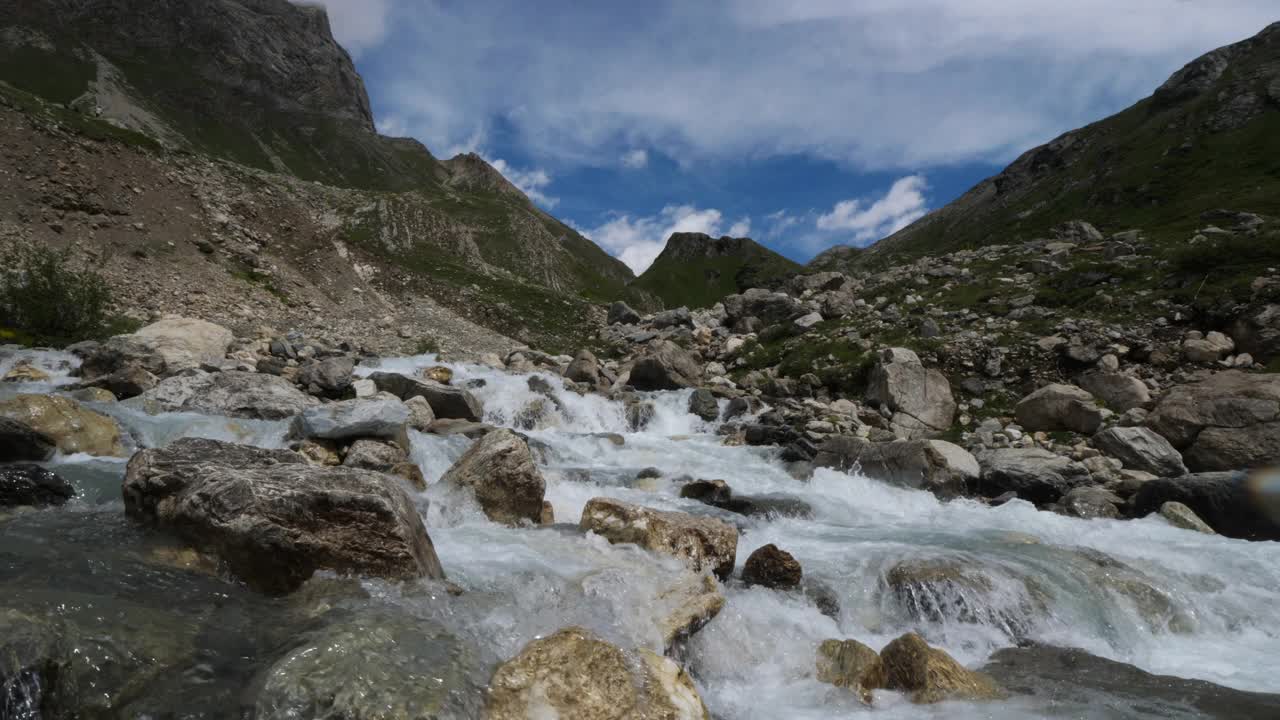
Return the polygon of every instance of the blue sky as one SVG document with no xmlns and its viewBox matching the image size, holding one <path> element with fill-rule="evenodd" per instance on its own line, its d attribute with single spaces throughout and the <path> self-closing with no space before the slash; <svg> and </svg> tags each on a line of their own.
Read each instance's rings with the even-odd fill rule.
<svg viewBox="0 0 1280 720">
<path fill-rule="evenodd" d="M 335 35 L 357 60 L 383 133 L 420 138 L 438 157 L 478 151 L 544 208 L 571 224 L 639 272 L 648 266 L 672 231 L 745 234 L 801 262 L 833 244 L 868 244 L 951 200 L 1035 144 L 1122 109 L 1150 93 L 1177 68 L 1210 49 L 1251 36 L 1280 17 L 1275 0 L 848 0 L 648 0 L 644 3 L 489 0 L 318 0 L 328 7 Z"/>
</svg>

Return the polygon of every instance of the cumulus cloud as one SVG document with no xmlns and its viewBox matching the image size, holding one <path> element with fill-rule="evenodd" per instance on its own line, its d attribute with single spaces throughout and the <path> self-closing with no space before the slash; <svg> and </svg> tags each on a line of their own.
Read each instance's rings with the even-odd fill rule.
<svg viewBox="0 0 1280 720">
<path fill-rule="evenodd" d="M 839 201 L 831 211 L 818 217 L 815 224 L 819 230 L 852 233 L 854 244 L 864 244 L 887 236 L 899 230 L 925 215 L 928 209 L 924 192 L 927 186 L 925 179 L 919 175 L 912 175 L 898 179 L 884 195 L 870 202 L 865 198 Z"/>
<path fill-rule="evenodd" d="M 743 217 L 728 228 L 727 235 L 734 237 L 744 237 L 748 236 L 751 230 L 751 219 L 748 217 Z"/>
<path fill-rule="evenodd" d="M 723 215 L 718 209 L 699 209 L 692 205 L 672 205 L 663 208 L 657 215 L 636 217 L 626 214 L 617 214 L 606 222 L 595 228 L 579 231 L 584 235 L 618 258 L 638 275 L 644 272 L 661 252 L 671 234 L 679 232 L 696 232 L 719 237 Z"/>
<path fill-rule="evenodd" d="M 635 149 L 624 154 L 621 161 L 624 167 L 632 169 L 640 169 L 646 167 L 649 159 L 647 151 L 643 149 Z"/>
<path fill-rule="evenodd" d="M 501 158 L 495 159 L 484 158 L 488 163 L 536 204 L 546 209 L 554 208 L 559 202 L 558 198 L 547 195 L 545 190 L 552 182 L 551 175 L 541 168 L 521 169 L 514 167 Z"/>
<path fill-rule="evenodd" d="M 329 15 L 331 27 L 336 39 L 355 57 L 359 57 L 366 49 L 377 46 L 387 38 L 390 28 L 391 0 L 306 0 L 298 4 L 319 5 L 325 7 Z"/>
</svg>

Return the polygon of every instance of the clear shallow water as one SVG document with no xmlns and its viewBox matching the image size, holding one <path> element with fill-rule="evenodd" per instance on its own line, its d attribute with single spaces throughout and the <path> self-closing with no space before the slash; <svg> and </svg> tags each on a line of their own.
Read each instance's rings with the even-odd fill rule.
<svg viewBox="0 0 1280 720">
<path fill-rule="evenodd" d="M 567 392 L 557 377 L 541 373 L 558 401 L 537 428 L 527 432 L 539 456 L 558 526 L 515 530 L 491 523 L 468 501 L 438 484 L 439 478 L 470 444 L 465 438 L 412 434 L 413 457 L 430 483 L 418 502 L 448 577 L 469 591 L 456 597 L 429 588 L 363 582 L 371 597 L 355 602 L 395 608 L 409 617 L 441 624 L 477 650 L 472 679 L 480 686 L 494 663 L 514 654 L 529 640 L 571 624 L 584 625 L 622 644 L 663 650 L 654 620 L 665 612 L 658 593 L 687 576 L 677 562 L 576 532 L 581 509 L 592 497 L 609 496 L 657 508 L 718 515 L 739 526 L 738 568 L 754 549 L 771 542 L 797 556 L 809 582 L 839 599 L 839 612 L 829 617 L 806 595 L 725 584 L 726 609 L 689 641 L 682 654 L 713 714 L 722 718 L 941 717 L 1040 717 L 1046 709 L 1025 698 L 994 704 L 947 703 L 931 708 L 914 707 L 892 693 L 880 693 L 875 710 L 864 709 L 847 693 L 814 680 L 814 650 L 826 638 L 855 638 L 875 648 L 912 629 L 971 667 L 981 666 L 994 651 L 1027 640 L 1074 646 L 1160 674 L 1203 679 L 1238 689 L 1280 693 L 1274 662 L 1280 639 L 1280 544 L 1230 540 L 1179 530 L 1154 519 L 1135 521 L 1079 520 L 1041 512 L 1019 501 L 994 509 L 967 501 L 941 503 L 926 493 L 898 489 L 858 476 L 820 469 L 808 483 L 795 480 L 768 449 L 723 446 L 710 425 L 685 412 L 688 392 L 654 394 L 655 420 L 643 433 L 628 433 L 622 404 Z M 188 414 L 152 417 L 124 405 L 99 407 L 119 420 L 138 446 L 153 446 L 194 435 L 280 448 L 287 423 L 259 423 Z M 736 495 L 785 496 L 808 503 L 810 517 L 744 518 L 679 498 L 680 476 L 728 480 Z M 115 522 L 123 462 L 70 457 L 52 463 L 85 493 L 76 505 L 86 522 Z M 529 389 L 527 376 L 455 364 L 455 384 L 484 380 L 474 391 L 485 402 L 487 421 L 508 426 L 541 395 Z M 949 563 L 971 581 L 957 592 L 937 597 L 894 594 L 885 581 L 892 568 L 903 562 Z M 436 359 L 424 356 L 383 361 L 377 369 L 412 374 Z M 662 478 L 637 481 L 639 470 L 659 468 Z M 622 433 L 622 446 L 599 433 Z M 132 541 L 141 534 L 114 529 Z"/>
</svg>

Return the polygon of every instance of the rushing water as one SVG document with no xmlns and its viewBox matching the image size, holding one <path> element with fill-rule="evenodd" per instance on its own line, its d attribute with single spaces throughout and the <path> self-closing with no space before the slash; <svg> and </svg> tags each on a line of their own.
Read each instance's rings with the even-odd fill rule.
<svg viewBox="0 0 1280 720">
<path fill-rule="evenodd" d="M 804 566 L 806 586 L 838 598 L 838 612 L 823 614 L 811 593 L 787 593 L 726 583 L 726 608 L 681 650 L 711 713 L 720 718 L 945 717 L 1042 717 L 1048 710 L 1022 698 L 994 704 L 947 703 L 929 708 L 914 707 L 893 693 L 879 693 L 875 710 L 862 707 L 850 694 L 814 679 L 815 649 L 824 638 L 855 638 L 875 648 L 912 629 L 974 668 L 1000 648 L 1028 641 L 1074 646 L 1157 673 L 1200 679 L 1243 690 L 1280 693 L 1275 657 L 1280 641 L 1280 545 L 1250 543 L 1176 529 L 1155 518 L 1134 521 L 1080 520 L 1037 511 L 1023 501 L 992 508 L 970 501 L 940 502 L 926 493 L 895 488 L 857 475 L 819 469 L 808 482 L 791 477 L 773 449 L 724 446 L 714 426 L 685 412 L 688 392 L 654 393 L 655 417 L 644 432 L 629 433 L 622 404 L 566 391 L 555 375 L 541 374 L 559 400 L 537 428 L 527 432 L 540 460 L 558 526 L 516 530 L 491 523 L 473 506 L 437 482 L 470 442 L 464 438 L 412 433 L 412 454 L 430 484 L 420 500 L 430 534 L 450 580 L 468 590 L 458 597 L 367 580 L 368 604 L 391 608 L 416 622 L 439 624 L 477 650 L 472 680 L 478 688 L 493 666 L 535 637 L 577 623 L 621 644 L 663 649 L 652 619 L 661 609 L 657 593 L 684 572 L 675 561 L 580 534 L 574 527 L 587 500 L 603 495 L 656 508 L 717 515 L 739 526 L 738 567 L 755 548 L 771 542 L 793 554 Z M 19 517 L 0 540 L 0 552 L 15 553 L 9 572 L 32 575 L 41 563 L 69 572 L 89 564 L 68 592 L 114 594 L 123 580 L 99 569 L 109 561 L 59 556 L 88 546 L 95 527 L 113 543 L 126 548 L 155 540 L 120 520 L 119 484 L 124 462 L 75 456 L 51 463 L 83 492 L 74 507 Z M 186 414 L 150 416 L 125 403 L 94 406 L 118 419 L 136 447 L 159 446 L 183 436 L 202 436 L 272 447 L 283 446 L 287 425 Z M 528 377 L 471 365 L 452 365 L 455 384 L 474 384 L 490 423 L 511 426 L 528 404 L 544 397 L 529 389 Z M 681 477 L 725 479 L 737 495 L 785 497 L 810 511 L 799 517 L 740 517 L 678 497 Z M 900 562 L 948 562 L 979 581 L 938 596 L 894 594 L 885 582 L 888 571 Z M 208 639 L 206 673 L 235 676 L 220 682 L 232 688 L 278 650 L 279 644 L 245 649 L 230 639 Z M 147 589 L 179 582 L 185 602 L 242 603 L 244 617 L 267 617 L 272 603 L 213 580 L 179 580 L 138 580 Z M 432 355 L 384 360 L 376 369 L 410 374 L 437 361 Z M 43 366 L 62 378 L 75 361 L 53 353 L 38 356 Z M 1090 716 L 1087 698 L 1069 698 L 1061 711 Z M 635 479 L 647 467 L 662 471 L 658 479 Z M 196 697 L 186 684 L 173 697 Z M 130 573 L 162 573 L 130 564 Z M 0 397 L 27 387 L 0 388 Z"/>
</svg>

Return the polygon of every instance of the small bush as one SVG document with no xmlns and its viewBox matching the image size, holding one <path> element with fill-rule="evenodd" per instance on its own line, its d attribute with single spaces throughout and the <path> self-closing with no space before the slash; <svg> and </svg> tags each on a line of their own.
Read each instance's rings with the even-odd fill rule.
<svg viewBox="0 0 1280 720">
<path fill-rule="evenodd" d="M 78 269 L 72 266 L 69 253 L 44 247 L 35 247 L 8 252 L 0 269 L 0 306 L 4 319 L 2 324 L 27 334 L 38 341 L 56 344 L 101 337 L 110 330 L 108 312 L 111 301 L 111 291 L 104 278 L 90 268 Z"/>
<path fill-rule="evenodd" d="M 433 336 L 425 336 L 418 339 L 415 346 L 415 354 L 419 355 L 428 354 L 436 354 L 440 352 L 440 346 L 438 341 Z"/>
</svg>

